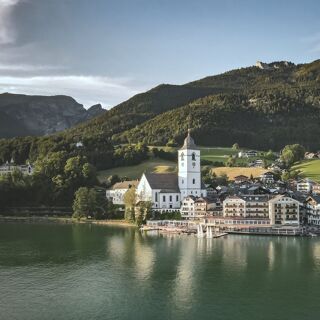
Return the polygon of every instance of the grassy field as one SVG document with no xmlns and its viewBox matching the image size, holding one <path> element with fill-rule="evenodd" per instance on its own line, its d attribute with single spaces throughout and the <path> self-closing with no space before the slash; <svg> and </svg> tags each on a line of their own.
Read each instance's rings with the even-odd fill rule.
<svg viewBox="0 0 320 320">
<path fill-rule="evenodd" d="M 293 170 L 297 170 L 301 171 L 301 176 L 303 177 L 310 178 L 310 179 L 315 181 L 320 182 L 320 160 L 316 159 L 314 160 L 307 160 L 303 161 L 296 165 L 292 167 Z"/>
<path fill-rule="evenodd" d="M 226 162 L 229 156 L 232 155 L 236 154 L 238 151 L 233 150 L 232 148 L 212 147 L 199 147 L 201 151 L 201 159 L 203 159 L 213 161 Z M 178 150 L 180 148 L 161 146 L 156 146 L 156 148 L 161 149 L 167 152 L 174 152 Z M 153 148 L 153 146 L 149 146 L 149 150 Z"/>
<path fill-rule="evenodd" d="M 131 179 L 136 179 L 140 178 L 143 172 L 155 172 L 160 173 L 176 171 L 177 163 L 160 159 L 150 159 L 138 165 L 124 167 L 120 167 L 102 171 L 98 172 L 98 177 L 100 181 L 104 181 L 107 177 L 113 174 L 116 174 L 121 177 L 127 177 Z M 209 147 L 200 147 L 201 151 L 201 159 L 203 159 L 215 162 L 226 162 L 229 156 L 238 153 L 231 148 Z M 256 168 L 227 168 L 226 167 L 213 169 L 217 171 L 217 175 L 220 172 L 224 172 L 230 175 L 230 179 L 235 176 L 241 174 L 249 176 L 253 173 L 253 176 L 257 176 L 267 170 Z M 156 147 L 159 149 L 164 149 L 162 150 L 173 152 L 178 150 L 178 148 L 168 147 Z M 150 150 L 153 146 L 149 146 Z"/>
<path fill-rule="evenodd" d="M 176 163 L 174 162 L 164 160 L 160 159 L 151 159 L 140 164 L 132 166 L 114 168 L 106 170 L 100 171 L 98 173 L 98 177 L 100 181 L 105 181 L 105 179 L 111 175 L 117 175 L 121 177 L 127 177 L 131 179 L 140 179 L 143 172 L 155 172 L 159 173 L 170 172 L 174 171 L 176 168 Z"/>
<path fill-rule="evenodd" d="M 201 159 L 203 159 L 213 161 L 226 162 L 229 156 L 232 155 L 236 154 L 238 152 L 230 148 L 208 147 L 200 147 L 201 151 Z"/>
<path fill-rule="evenodd" d="M 234 180 L 234 176 L 235 177 L 239 175 L 244 175 L 248 177 L 252 176 L 251 175 L 251 173 L 253 177 L 257 177 L 268 170 L 261 168 L 257 168 L 251 167 L 253 168 L 243 167 L 220 167 L 216 168 L 213 168 L 212 171 L 217 175 L 226 174 L 229 178 L 229 180 Z"/>
</svg>

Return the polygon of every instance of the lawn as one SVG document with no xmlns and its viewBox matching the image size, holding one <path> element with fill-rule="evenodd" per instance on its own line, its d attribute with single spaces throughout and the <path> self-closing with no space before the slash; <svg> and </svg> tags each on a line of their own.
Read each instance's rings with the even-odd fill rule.
<svg viewBox="0 0 320 320">
<path fill-rule="evenodd" d="M 210 147 L 209 147 L 200 147 L 201 151 L 201 159 L 209 160 L 214 162 L 217 161 L 222 162 L 226 162 L 229 156 L 232 155 L 236 154 L 238 151 L 234 150 L 231 148 Z"/>
<path fill-rule="evenodd" d="M 212 171 L 217 175 L 226 174 L 229 178 L 229 180 L 234 180 L 234 176 L 235 177 L 239 175 L 244 175 L 248 177 L 252 176 L 251 175 L 251 173 L 253 177 L 257 177 L 261 175 L 263 173 L 269 171 L 267 170 L 262 168 L 248 167 L 220 167 L 216 168 L 213 168 Z"/>
<path fill-rule="evenodd" d="M 114 168 L 98 172 L 98 177 L 100 181 L 104 181 L 107 177 L 111 175 L 116 174 L 121 177 L 127 177 L 131 179 L 139 179 L 143 172 L 155 172 L 160 173 L 176 171 L 177 163 L 165 160 L 152 158 L 138 165 L 123 167 Z M 238 153 L 231 148 L 213 147 L 200 147 L 201 153 L 201 159 L 209 160 L 215 162 L 226 162 L 229 156 Z M 230 177 L 232 177 L 240 174 L 244 174 L 250 177 L 251 171 L 254 177 L 258 175 L 267 170 L 256 168 L 224 168 L 216 168 L 217 172 L 230 172 Z M 173 152 L 178 150 L 178 148 L 170 147 L 156 147 L 168 151 Z M 240 172 L 233 175 L 232 171 L 233 172 Z M 150 150 L 153 146 L 149 146 Z M 243 173 L 248 172 L 250 173 Z"/>
<path fill-rule="evenodd" d="M 320 182 L 320 159 L 315 159 L 313 160 L 306 160 L 301 162 L 297 164 L 292 167 L 293 170 L 297 170 L 301 171 L 301 176 L 303 177 L 310 178 L 310 179 L 315 181 Z"/>
<path fill-rule="evenodd" d="M 203 159 L 213 161 L 226 162 L 229 156 L 232 155 L 236 154 L 238 151 L 231 149 L 233 148 L 215 147 L 199 147 L 201 151 L 201 159 Z M 149 146 L 150 151 L 153 147 L 160 149 L 161 149 L 167 152 L 177 152 L 179 148 L 175 147 L 157 146 Z"/>
<path fill-rule="evenodd" d="M 140 179 L 143 172 L 155 172 L 160 173 L 171 172 L 176 169 L 176 163 L 169 161 L 155 158 L 145 161 L 140 164 L 132 166 L 120 167 L 110 169 L 101 171 L 98 172 L 98 176 L 99 180 L 103 182 L 108 177 L 111 175 L 117 175 L 120 177 L 127 177 L 131 179 Z"/>
</svg>

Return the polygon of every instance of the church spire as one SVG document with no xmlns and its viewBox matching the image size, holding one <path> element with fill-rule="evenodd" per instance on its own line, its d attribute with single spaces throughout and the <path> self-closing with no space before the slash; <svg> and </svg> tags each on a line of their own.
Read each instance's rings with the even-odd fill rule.
<svg viewBox="0 0 320 320">
<path fill-rule="evenodd" d="M 184 141 L 184 143 L 181 149 L 186 149 L 199 150 L 199 149 L 196 145 L 193 138 L 191 136 L 191 130 L 192 129 L 188 128 L 188 132 L 187 136 Z"/>
</svg>

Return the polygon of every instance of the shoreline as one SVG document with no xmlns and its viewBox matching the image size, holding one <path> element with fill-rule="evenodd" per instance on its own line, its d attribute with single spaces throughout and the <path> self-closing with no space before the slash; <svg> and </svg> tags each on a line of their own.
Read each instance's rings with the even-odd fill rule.
<svg viewBox="0 0 320 320">
<path fill-rule="evenodd" d="M 84 224 L 107 225 L 111 225 L 125 227 L 138 227 L 134 224 L 123 220 L 96 220 L 84 219 L 80 220 L 69 217 L 50 217 L 28 216 L 12 216 L 0 215 L 0 223 L 43 223 L 67 224 Z"/>
</svg>

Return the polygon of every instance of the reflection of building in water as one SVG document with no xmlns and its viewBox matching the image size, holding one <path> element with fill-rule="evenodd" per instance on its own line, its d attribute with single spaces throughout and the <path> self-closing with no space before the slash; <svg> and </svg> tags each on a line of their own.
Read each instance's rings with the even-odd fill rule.
<svg viewBox="0 0 320 320">
<path fill-rule="evenodd" d="M 140 233 L 136 232 L 135 234 L 134 241 L 134 261 L 135 273 L 140 279 L 144 279 L 149 278 L 152 273 L 155 262 L 155 255 L 154 251 L 152 247 L 148 242 L 149 241 L 145 241 Z"/>
</svg>

